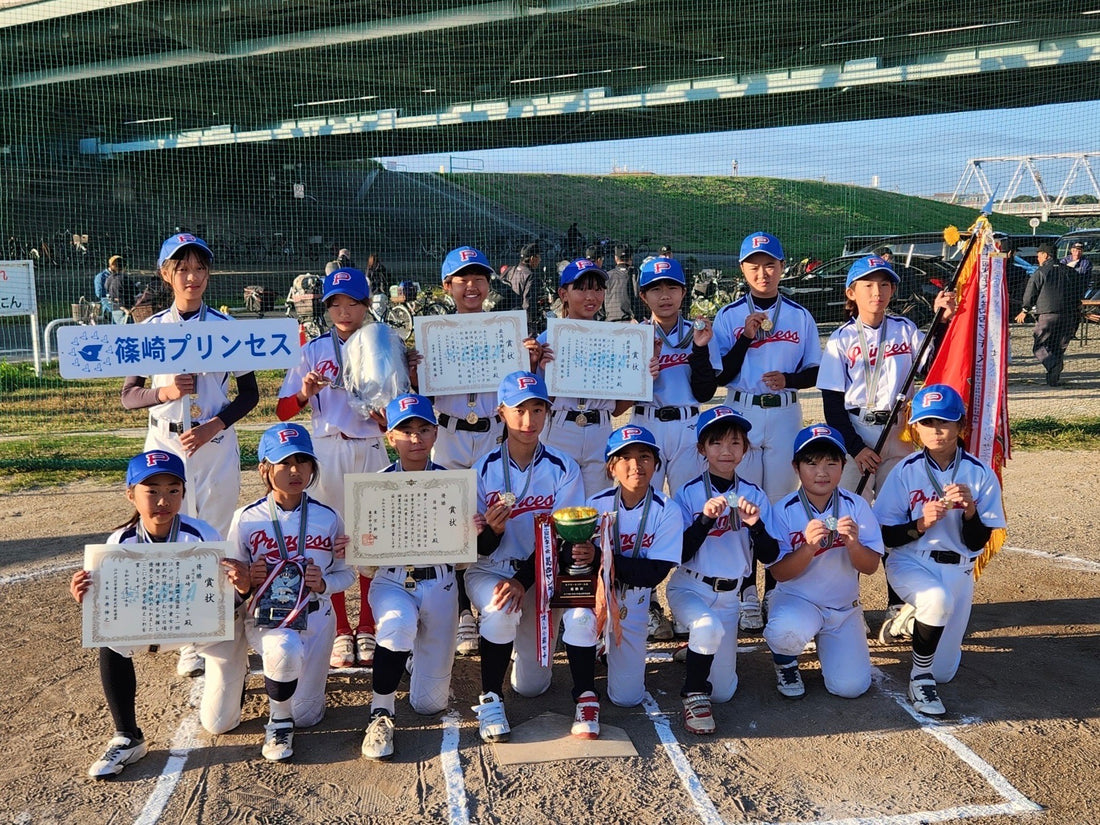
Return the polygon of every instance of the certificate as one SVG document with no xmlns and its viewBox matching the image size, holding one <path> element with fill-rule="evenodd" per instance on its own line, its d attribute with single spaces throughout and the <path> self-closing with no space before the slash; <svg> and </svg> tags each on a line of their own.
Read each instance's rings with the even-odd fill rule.
<svg viewBox="0 0 1100 825">
<path fill-rule="evenodd" d="M 171 543 L 137 543 L 117 545 L 89 545 L 85 546 L 84 569 L 92 572 L 92 584 L 82 602 L 84 647 L 134 647 L 230 640 L 234 634 L 234 590 L 219 562 L 232 552 L 229 542 L 175 542 Z"/>
<path fill-rule="evenodd" d="M 345 500 L 346 528 L 351 540 L 346 552 L 347 564 L 376 567 L 423 566 L 469 563 L 477 561 L 477 532 L 473 519 L 477 510 L 476 475 L 473 470 L 438 471 L 353 474 L 345 475 Z"/>
<path fill-rule="evenodd" d="M 483 392 L 496 392 L 502 379 L 512 372 L 530 369 L 530 358 L 522 343 L 526 336 L 527 318 L 522 310 L 516 311 L 461 314 L 441 316 L 415 316 L 414 321 L 416 347 L 425 358 L 418 368 L 420 392 L 425 395 L 448 395 Z"/>
<path fill-rule="evenodd" d="M 654 349 L 653 327 L 647 325 L 549 318 L 547 332 L 547 345 L 553 349 L 555 359 L 546 366 L 545 377 L 550 395 L 594 399 L 648 401 L 652 399 L 653 380 L 648 368 Z"/>
</svg>

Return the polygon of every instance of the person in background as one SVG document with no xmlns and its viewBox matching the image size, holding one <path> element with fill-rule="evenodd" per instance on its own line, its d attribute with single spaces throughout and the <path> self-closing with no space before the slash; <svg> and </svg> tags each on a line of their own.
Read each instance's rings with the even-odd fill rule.
<svg viewBox="0 0 1100 825">
<path fill-rule="evenodd" d="M 100 300 L 101 308 L 101 315 L 106 322 L 112 319 L 113 307 L 108 293 L 107 284 L 108 279 L 113 275 L 122 273 L 124 269 L 124 262 L 122 256 L 114 255 L 109 258 L 107 267 L 95 275 L 93 285 L 95 297 Z"/>
</svg>

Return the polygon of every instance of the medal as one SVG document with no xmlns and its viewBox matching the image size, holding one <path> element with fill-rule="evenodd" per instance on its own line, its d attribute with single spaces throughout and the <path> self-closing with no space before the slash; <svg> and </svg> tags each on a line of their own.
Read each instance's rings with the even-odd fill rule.
<svg viewBox="0 0 1100 825">
<path fill-rule="evenodd" d="M 500 494 L 499 501 L 509 507 L 515 506 L 516 498 L 516 494 L 507 491 Z"/>
<path fill-rule="evenodd" d="M 768 318 L 764 318 L 760 323 L 759 327 L 762 331 L 766 332 L 770 332 L 774 327 L 772 320 Z"/>
<path fill-rule="evenodd" d="M 828 516 L 821 516 L 820 520 L 829 532 L 827 536 L 820 541 L 819 546 L 823 549 L 831 548 L 837 537 L 837 526 L 839 521 L 840 503 L 838 492 L 834 490 L 825 509 L 832 511 Z M 799 500 L 802 505 L 808 521 L 814 518 L 814 510 L 803 488 L 799 488 L 798 493 Z"/>
<path fill-rule="evenodd" d="M 693 329 L 696 331 L 702 331 L 706 329 L 706 321 L 702 319 L 698 319 L 693 322 Z"/>
<path fill-rule="evenodd" d="M 584 413 L 580 413 L 580 414 L 576 416 L 574 420 L 577 425 L 583 427 L 588 424 L 588 419 Z"/>
<path fill-rule="evenodd" d="M 471 410 L 465 417 L 466 422 L 472 425 L 477 424 L 479 420 L 479 417 L 475 411 Z"/>
<path fill-rule="evenodd" d="M 202 413 L 202 409 L 197 402 L 193 402 L 190 407 L 190 413 L 193 425 L 196 424 Z"/>
<path fill-rule="evenodd" d="M 823 522 L 826 528 L 831 531 L 836 531 L 838 523 L 838 519 L 831 515 L 824 519 Z"/>
<path fill-rule="evenodd" d="M 619 611 L 619 616 L 620 620 L 625 620 L 628 614 L 628 609 L 626 605 L 621 605 Z"/>
</svg>

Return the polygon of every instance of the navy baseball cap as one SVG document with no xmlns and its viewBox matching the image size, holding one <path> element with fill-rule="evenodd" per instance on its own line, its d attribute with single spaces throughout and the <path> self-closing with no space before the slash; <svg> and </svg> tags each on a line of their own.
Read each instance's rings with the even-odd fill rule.
<svg viewBox="0 0 1100 825">
<path fill-rule="evenodd" d="M 565 287 L 587 275 L 594 274 L 600 276 L 606 285 L 607 273 L 595 261 L 585 258 L 570 261 L 562 270 L 560 274 L 560 286 Z"/>
<path fill-rule="evenodd" d="M 453 250 L 446 256 L 441 269 L 441 279 L 444 283 L 447 279 L 462 270 L 469 268 L 474 270 L 475 274 L 483 274 L 490 278 L 494 273 L 487 257 L 480 251 L 468 246 L 463 246 Z"/>
<path fill-rule="evenodd" d="M 701 437 L 707 428 L 719 421 L 733 421 L 747 434 L 752 428 L 751 423 L 731 407 L 725 406 L 717 406 L 701 413 L 697 419 L 696 428 L 696 434 L 697 438 Z"/>
<path fill-rule="evenodd" d="M 178 477 L 181 481 L 185 481 L 185 467 L 183 461 L 178 455 L 165 451 L 159 450 L 144 452 L 132 458 L 127 465 L 126 483 L 128 487 L 138 484 L 156 474 L 165 473 Z"/>
<path fill-rule="evenodd" d="M 327 300 L 338 295 L 345 295 L 356 301 L 362 302 L 368 300 L 370 293 L 370 289 L 368 281 L 363 271 L 348 267 L 343 267 L 333 271 L 325 277 L 323 285 L 323 301 Z"/>
<path fill-rule="evenodd" d="M 158 258 L 158 268 L 164 265 L 166 261 L 174 257 L 182 250 L 187 247 L 195 247 L 203 251 L 212 263 L 214 256 L 212 250 L 204 241 L 189 233 L 183 233 L 171 236 L 163 242 Z"/>
<path fill-rule="evenodd" d="M 498 404 L 510 407 L 517 407 L 525 401 L 531 399 L 541 400 L 549 404 L 549 397 L 546 385 L 543 379 L 534 373 L 523 371 L 516 371 L 509 374 L 502 379 L 498 388 Z"/>
<path fill-rule="evenodd" d="M 413 418 L 419 418 L 432 425 L 437 425 L 437 419 L 430 400 L 421 395 L 409 393 L 397 397 L 388 404 L 385 410 L 388 430 L 394 430 L 400 423 Z"/>
<path fill-rule="evenodd" d="M 739 257 L 739 262 L 743 262 L 747 258 L 758 252 L 762 252 L 782 262 L 785 258 L 781 243 L 775 236 L 765 232 L 755 232 L 744 239 L 741 246 Z"/>
<path fill-rule="evenodd" d="M 916 393 L 912 401 L 909 423 L 913 424 L 923 420 L 933 418 L 949 421 L 960 421 L 965 415 L 965 406 L 962 397 L 953 387 L 945 384 L 935 384 L 926 386 Z"/>
<path fill-rule="evenodd" d="M 816 441 L 827 441 L 839 449 L 843 455 L 846 451 L 843 435 L 836 429 L 823 423 L 808 426 L 799 431 L 795 438 L 792 454 L 795 456 L 810 444 Z"/>
<path fill-rule="evenodd" d="M 649 286 L 661 280 L 667 280 L 686 287 L 686 281 L 682 267 L 678 261 L 670 258 L 657 257 L 646 260 L 641 266 L 639 276 L 639 289 L 643 290 Z"/>
<path fill-rule="evenodd" d="M 895 285 L 899 282 L 899 277 L 887 261 L 875 254 L 858 259 L 851 265 L 846 278 L 845 288 L 851 287 L 854 282 L 877 272 L 881 272 L 888 275 Z"/>
<path fill-rule="evenodd" d="M 644 427 L 629 424 L 614 431 L 609 437 L 605 451 L 605 461 L 626 448 L 633 445 L 640 445 L 650 447 L 659 458 L 660 450 L 653 433 Z"/>
<path fill-rule="evenodd" d="M 276 464 L 295 454 L 302 454 L 317 460 L 309 433 L 304 426 L 294 423 L 281 423 L 271 427 L 263 433 L 258 446 L 258 458 L 261 463 L 266 461 L 272 464 Z"/>
</svg>

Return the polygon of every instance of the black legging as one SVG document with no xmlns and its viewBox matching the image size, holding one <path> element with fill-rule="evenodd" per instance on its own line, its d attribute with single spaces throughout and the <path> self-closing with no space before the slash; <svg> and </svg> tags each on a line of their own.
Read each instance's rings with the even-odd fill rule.
<svg viewBox="0 0 1100 825">
<path fill-rule="evenodd" d="M 132 658 L 123 656 L 108 647 L 100 647 L 99 664 L 101 681 L 108 708 L 114 723 L 116 732 L 124 734 L 139 740 L 144 737 L 136 722 L 136 675 Z"/>
</svg>

